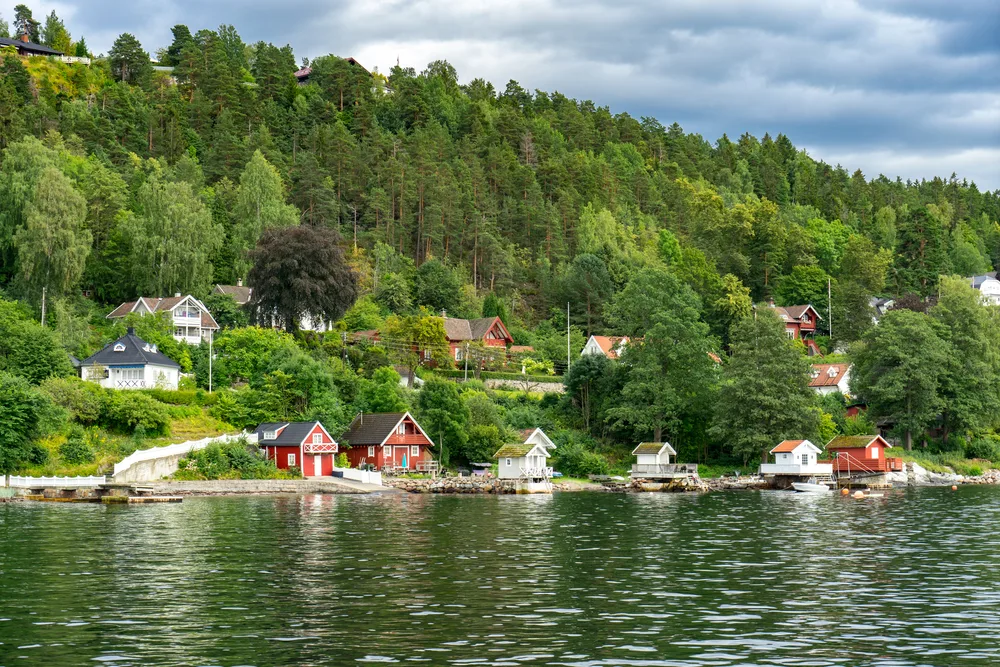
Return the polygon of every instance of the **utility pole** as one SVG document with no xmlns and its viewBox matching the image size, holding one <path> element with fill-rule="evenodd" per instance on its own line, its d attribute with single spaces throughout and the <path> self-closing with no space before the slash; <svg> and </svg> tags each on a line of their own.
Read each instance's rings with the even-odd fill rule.
<svg viewBox="0 0 1000 667">
<path fill-rule="evenodd" d="M 46 323 L 46 307 L 47 287 L 43 287 L 42 291 L 41 312 L 41 325 L 44 327 Z"/>
<path fill-rule="evenodd" d="M 571 354 L 570 331 L 570 305 L 567 301 L 567 366 L 566 373 L 568 373 L 570 369 L 571 361 Z"/>
<path fill-rule="evenodd" d="M 464 381 L 467 382 L 468 378 L 468 367 L 469 345 L 466 341 L 465 347 L 464 358 L 465 366 L 464 377 Z"/>
<path fill-rule="evenodd" d="M 213 389 L 213 356 L 214 352 L 213 347 L 214 332 L 210 328 L 209 333 L 209 343 L 210 347 L 209 354 L 209 379 L 208 383 L 209 393 L 212 393 Z"/>
</svg>

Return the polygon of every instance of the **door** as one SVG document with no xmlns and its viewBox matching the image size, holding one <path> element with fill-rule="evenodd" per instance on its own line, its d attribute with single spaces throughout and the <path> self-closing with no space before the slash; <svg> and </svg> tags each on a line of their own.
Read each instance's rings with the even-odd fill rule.
<svg viewBox="0 0 1000 667">
<path fill-rule="evenodd" d="M 322 471 L 322 455 L 314 455 L 314 476 L 322 476 L 323 472 Z"/>
</svg>

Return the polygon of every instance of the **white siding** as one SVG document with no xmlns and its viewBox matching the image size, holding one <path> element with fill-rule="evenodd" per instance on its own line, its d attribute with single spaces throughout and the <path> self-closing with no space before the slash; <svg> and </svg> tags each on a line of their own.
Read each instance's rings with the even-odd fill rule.
<svg viewBox="0 0 1000 667">
<path fill-rule="evenodd" d="M 147 364 L 139 368 L 132 368 L 89 366 L 82 368 L 82 379 L 98 382 L 102 387 L 110 389 L 130 389 L 159 388 L 173 390 L 178 389 L 179 375 L 179 369 L 174 367 Z M 93 377 L 94 373 L 99 373 L 101 377 Z M 106 369 L 108 377 L 102 377 Z"/>
</svg>

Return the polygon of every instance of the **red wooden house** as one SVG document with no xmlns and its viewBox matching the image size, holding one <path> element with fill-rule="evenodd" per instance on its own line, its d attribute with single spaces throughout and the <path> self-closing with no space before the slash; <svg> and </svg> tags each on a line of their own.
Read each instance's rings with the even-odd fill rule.
<svg viewBox="0 0 1000 667">
<path fill-rule="evenodd" d="M 821 317 L 816 309 L 811 305 L 799 305 L 782 307 L 776 306 L 772 300 L 769 305 L 781 318 L 785 325 L 786 333 L 792 340 L 802 340 L 811 355 L 820 354 L 819 350 L 812 338 L 816 331 L 818 321 Z"/>
<path fill-rule="evenodd" d="M 861 436 L 837 436 L 826 445 L 826 449 L 831 458 L 834 473 L 851 474 L 880 473 L 903 470 L 903 462 L 901 458 L 887 457 L 886 452 L 891 446 L 885 439 L 878 435 L 865 435 Z"/>
<path fill-rule="evenodd" d="M 281 469 L 300 467 L 304 476 L 328 476 L 333 474 L 334 458 L 338 450 L 338 444 L 319 422 L 279 422 L 277 423 L 262 423 L 255 430 L 258 446 L 265 450 L 267 458 L 275 461 L 277 467 Z"/>
<path fill-rule="evenodd" d="M 457 361 L 462 361 L 464 357 L 465 346 L 467 342 L 479 342 L 488 347 L 498 348 L 498 359 L 504 359 L 507 346 L 513 344 L 513 339 L 502 321 L 499 317 L 473 319 L 471 320 L 444 317 L 444 328 L 451 352 L 451 358 Z"/>
<path fill-rule="evenodd" d="M 352 467 L 371 465 L 377 469 L 408 470 L 426 470 L 433 466 L 434 460 L 430 450 L 434 446 L 433 442 L 409 413 L 360 413 L 341 437 L 341 441 L 351 446 L 346 452 Z"/>
</svg>

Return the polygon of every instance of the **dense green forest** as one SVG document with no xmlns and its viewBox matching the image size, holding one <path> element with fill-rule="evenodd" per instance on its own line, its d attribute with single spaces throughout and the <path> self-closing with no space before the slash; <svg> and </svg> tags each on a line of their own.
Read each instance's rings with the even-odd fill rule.
<svg viewBox="0 0 1000 667">
<path fill-rule="evenodd" d="M 188 293 L 207 299 L 213 283 L 254 285 L 257 309 L 243 312 L 214 298 L 208 302 L 222 324 L 220 350 L 251 349 L 262 355 L 249 371 L 231 372 L 221 360 L 213 386 L 242 385 L 218 399 L 219 417 L 239 427 L 265 417 L 323 416 L 335 428 L 368 403 L 358 392 L 389 391 L 392 377 L 373 378 L 395 355 L 344 347 L 341 333 L 381 327 L 405 342 L 440 340 L 429 313 L 467 317 L 500 314 L 518 343 L 535 347 L 534 363 L 565 375 L 567 395 L 540 399 L 434 382 L 417 395 L 394 389 L 374 402 L 422 409 L 454 443 L 457 460 L 480 459 L 513 428 L 545 423 L 575 457 L 598 469 L 621 460 L 629 442 L 663 436 L 691 460 L 749 460 L 777 436 L 822 437 L 874 425 L 843 417 L 844 398 L 820 401 L 807 389 L 808 361 L 771 314 L 753 303 L 814 304 L 823 316 L 818 339 L 824 352 L 868 353 L 862 378 L 874 418 L 889 417 L 911 435 L 931 432 L 946 450 L 990 436 L 1000 414 L 992 389 L 982 404 L 970 409 L 971 387 L 948 381 L 971 371 L 949 361 L 957 350 L 975 349 L 987 379 L 1000 376 L 996 347 L 945 313 L 947 297 L 968 299 L 966 286 L 940 277 L 982 275 L 1000 262 L 1000 195 L 955 177 L 913 182 L 831 166 L 799 149 L 785 135 L 708 140 L 681 127 L 509 82 L 501 90 L 477 77 L 462 85 L 452 65 L 436 60 L 421 71 L 396 65 L 385 75 L 333 54 L 298 63 L 290 46 L 243 42 L 233 25 L 197 32 L 178 24 L 168 45 L 142 45 L 128 33 L 88 66 L 0 51 L 0 282 L 10 331 L 40 318 L 44 289 L 52 344 L 81 356 L 91 353 L 120 330 L 101 320 L 114 305 L 138 297 Z M 941 346 L 919 416 L 895 387 L 878 387 L 893 351 L 908 343 L 873 327 L 870 297 L 892 296 L 925 327 Z M 575 359 L 589 333 L 643 338 L 618 365 L 602 358 L 581 360 L 566 374 L 566 304 Z M 40 23 L 21 5 L 13 27 L 79 56 L 91 55 L 54 13 Z M 48 376 L 68 373 L 61 363 L 31 376 L 11 361 L 24 352 L 9 340 L 0 344 L 8 389 L 28 396 Z M 325 299 L 266 287 L 291 283 L 287 267 L 313 263 L 328 269 L 310 277 Z M 339 320 L 337 332 L 323 336 L 296 332 L 296 320 L 305 310 Z M 250 328 L 255 312 L 282 313 L 288 340 Z M 175 350 L 202 388 L 208 384 L 205 350 Z M 169 332 L 148 325 L 146 335 L 170 347 Z M 993 318 L 992 310 L 972 302 L 976 323 Z M 312 69 L 303 84 L 293 74 L 305 65 Z M 430 404 L 436 397 L 457 414 Z"/>
</svg>

